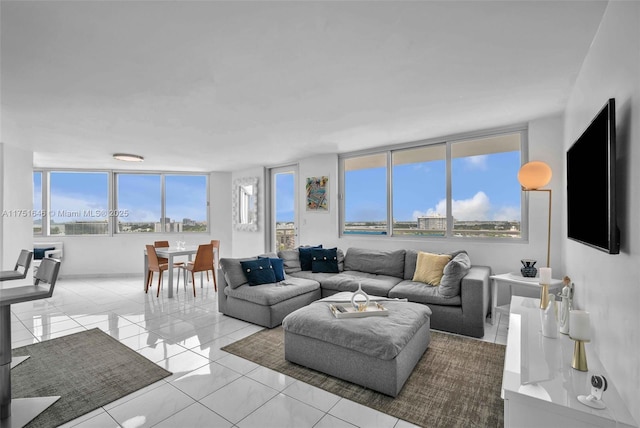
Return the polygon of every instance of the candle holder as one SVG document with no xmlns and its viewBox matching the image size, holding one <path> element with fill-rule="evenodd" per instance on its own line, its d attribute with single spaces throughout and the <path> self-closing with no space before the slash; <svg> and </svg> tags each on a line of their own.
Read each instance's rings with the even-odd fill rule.
<svg viewBox="0 0 640 428">
<path fill-rule="evenodd" d="M 574 369 L 585 372 L 588 371 L 587 358 L 584 344 L 590 342 L 589 340 L 582 340 L 570 338 L 575 341 L 574 345 L 574 349 L 572 361 L 571 365 Z"/>
<path fill-rule="evenodd" d="M 549 304 L 549 291 L 548 293 L 549 288 L 549 284 L 546 284 L 540 283 L 541 290 L 540 299 L 540 308 L 542 309 L 546 309 Z"/>
</svg>

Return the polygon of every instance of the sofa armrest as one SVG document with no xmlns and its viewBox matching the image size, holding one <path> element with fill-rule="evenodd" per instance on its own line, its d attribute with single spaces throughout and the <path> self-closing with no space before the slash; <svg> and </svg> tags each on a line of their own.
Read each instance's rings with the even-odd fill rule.
<svg viewBox="0 0 640 428">
<path fill-rule="evenodd" d="M 461 297 L 464 335 L 465 334 L 475 337 L 480 337 L 484 336 L 484 326 L 486 317 L 489 311 L 490 303 L 490 282 L 491 268 L 487 266 L 472 266 L 461 282 Z"/>
<path fill-rule="evenodd" d="M 224 273 L 222 269 L 218 269 L 217 281 L 218 291 L 217 289 L 218 311 L 221 313 L 226 313 L 227 294 L 225 294 L 225 290 L 228 286 Z"/>
</svg>

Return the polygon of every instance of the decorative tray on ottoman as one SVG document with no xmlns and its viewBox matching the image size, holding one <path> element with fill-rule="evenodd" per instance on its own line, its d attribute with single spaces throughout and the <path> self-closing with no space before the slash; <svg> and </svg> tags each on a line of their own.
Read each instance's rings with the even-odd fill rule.
<svg viewBox="0 0 640 428">
<path fill-rule="evenodd" d="M 331 311 L 336 318 L 358 318 L 374 316 L 388 316 L 389 312 L 387 309 L 378 303 L 373 302 L 366 306 L 365 311 L 360 311 L 351 305 L 345 304 L 328 304 Z"/>
</svg>

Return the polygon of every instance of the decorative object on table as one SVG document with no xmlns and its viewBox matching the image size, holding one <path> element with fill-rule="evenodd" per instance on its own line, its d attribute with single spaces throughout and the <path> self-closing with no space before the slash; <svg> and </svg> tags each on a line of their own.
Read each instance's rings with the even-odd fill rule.
<svg viewBox="0 0 640 428">
<path fill-rule="evenodd" d="M 587 396 L 583 395 L 579 395 L 577 398 L 581 403 L 593 408 L 600 409 L 606 408 L 606 404 L 602 400 L 602 396 L 603 392 L 607 390 L 608 384 L 606 378 L 602 375 L 593 375 L 591 378 L 591 394 Z"/>
<path fill-rule="evenodd" d="M 587 358 L 584 344 L 590 341 L 590 316 L 589 312 L 581 310 L 570 310 L 570 331 L 569 335 L 571 339 L 575 341 L 571 367 L 580 371 L 588 371 Z"/>
<path fill-rule="evenodd" d="M 537 273 L 537 269 L 535 265 L 537 261 L 536 260 L 528 259 L 522 259 L 521 262 L 523 266 L 521 269 L 521 273 L 523 277 L 531 278 L 536 277 Z"/>
<path fill-rule="evenodd" d="M 552 177 L 552 170 L 546 163 L 539 161 L 533 161 L 525 164 L 521 167 L 518 173 L 518 180 L 522 187 L 522 191 L 526 192 L 530 192 L 534 191 L 539 192 L 548 192 L 549 199 L 547 242 L 547 254 L 546 267 L 550 266 L 550 246 L 551 224 L 552 189 L 540 189 L 549 183 Z"/>
<path fill-rule="evenodd" d="M 548 303 L 546 308 L 540 310 L 541 321 L 542 327 L 542 335 L 549 338 L 557 338 L 557 334 L 558 328 L 556 317 L 556 307 L 555 296 L 552 294 L 548 294 Z"/>
<path fill-rule="evenodd" d="M 306 211 L 328 211 L 328 184 L 329 176 L 322 176 L 320 177 L 308 177 L 306 180 Z"/>
<path fill-rule="evenodd" d="M 572 307 L 573 289 L 573 284 L 568 276 L 563 277 L 563 283 L 564 285 L 561 292 L 561 302 L 558 322 L 559 326 L 560 333 L 565 334 L 569 334 L 570 324 L 570 320 L 569 313 Z"/>
<path fill-rule="evenodd" d="M 547 267 L 543 268 L 540 268 L 540 276 L 539 281 L 541 289 L 540 304 L 540 309 L 546 309 L 549 303 L 549 286 L 551 282 L 551 268 Z"/>
<path fill-rule="evenodd" d="M 361 287 L 361 283 L 359 283 L 358 288 L 354 293 L 351 299 L 351 303 L 353 307 L 359 311 L 365 311 L 369 304 L 370 299 L 368 295 L 363 291 Z M 355 298 L 359 296 L 363 296 L 365 298 L 365 302 L 357 302 Z"/>
<path fill-rule="evenodd" d="M 328 305 L 333 315 L 337 318 L 359 318 L 375 316 L 389 316 L 389 310 L 379 303 L 373 302 L 365 306 L 363 302 L 358 308 L 345 306 L 337 303 L 331 304 Z"/>
</svg>

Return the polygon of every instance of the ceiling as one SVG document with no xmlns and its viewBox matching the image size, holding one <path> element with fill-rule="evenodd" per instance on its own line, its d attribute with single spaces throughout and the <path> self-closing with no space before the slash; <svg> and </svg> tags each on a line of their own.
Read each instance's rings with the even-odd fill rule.
<svg viewBox="0 0 640 428">
<path fill-rule="evenodd" d="M 174 171 L 229 171 L 286 164 L 309 156 L 345 152 L 515 124 L 561 112 L 605 10 L 606 1 L 362 1 L 358 2 L 188 1 L 1 1 L 1 142 L 33 150 L 36 167 L 163 170 Z M 129 164 L 111 159 L 114 152 L 134 153 L 146 157 L 142 164 Z"/>
</svg>

